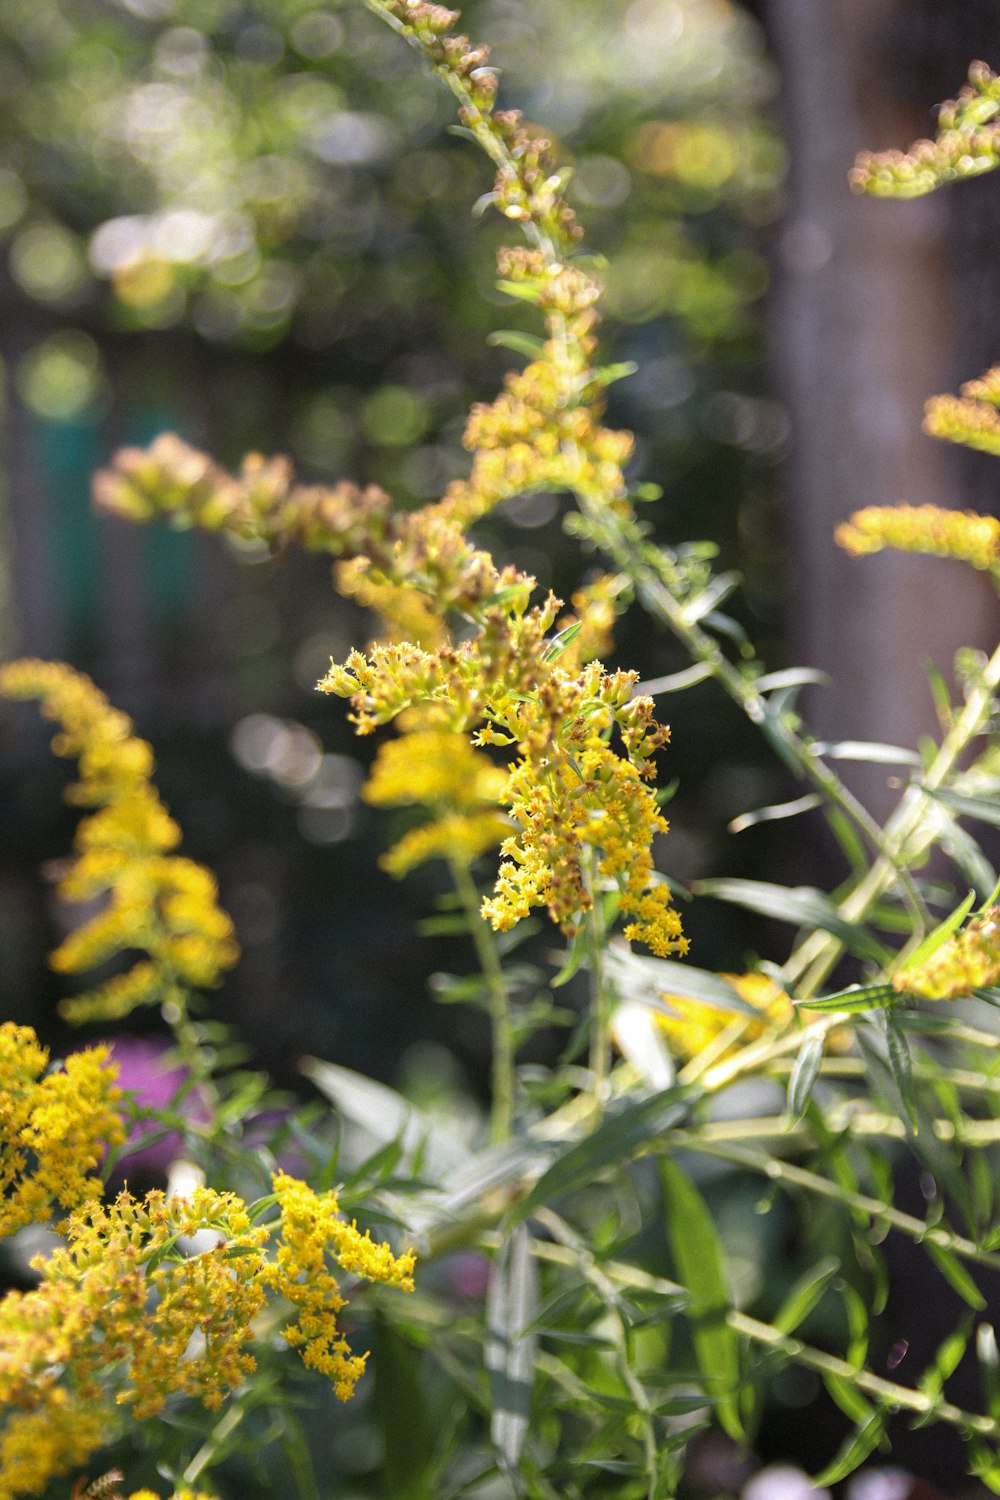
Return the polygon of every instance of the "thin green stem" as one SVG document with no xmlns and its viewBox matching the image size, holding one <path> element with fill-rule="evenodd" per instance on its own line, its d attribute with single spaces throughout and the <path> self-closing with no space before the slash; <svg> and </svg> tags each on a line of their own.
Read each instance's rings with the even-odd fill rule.
<svg viewBox="0 0 1000 1500">
<path fill-rule="evenodd" d="M 607 1100 L 611 1061 L 611 1000 L 606 981 L 604 960 L 607 938 L 602 895 L 596 877 L 596 859 L 590 850 L 590 875 L 589 884 L 592 906 L 586 917 L 586 926 L 591 1003 L 590 1069 L 592 1077 L 593 1096 L 596 1104 L 598 1117 Z"/>
<path fill-rule="evenodd" d="M 882 896 L 893 886 L 901 866 L 911 867 L 929 850 L 938 833 L 934 799 L 929 795 L 942 786 L 987 720 L 1000 679 L 1000 645 L 994 651 L 920 783 L 909 786 L 886 825 L 884 834 L 885 852 L 840 904 L 840 914 L 851 923 L 863 920 Z M 798 981 L 798 994 L 807 996 L 816 993 L 844 951 L 843 942 L 832 934 L 816 932 L 802 942 L 784 968 L 790 984 Z"/>
<path fill-rule="evenodd" d="M 996 1421 L 980 1413 L 971 1413 L 926 1391 L 914 1390 L 883 1378 L 842 1358 L 814 1348 L 794 1337 L 733 1308 L 724 1315 L 727 1326 L 752 1341 L 781 1351 L 789 1360 L 823 1374 L 830 1374 L 849 1381 L 862 1391 L 888 1406 L 939 1420 L 967 1432 L 994 1438 L 1000 1430 Z M 600 1267 L 607 1277 L 623 1286 L 665 1297 L 688 1296 L 687 1289 L 680 1284 L 616 1260 L 603 1260 Z M 538 1259 L 579 1270 L 577 1252 L 557 1242 L 533 1240 L 532 1251 Z"/>
<path fill-rule="evenodd" d="M 621 1313 L 619 1293 L 612 1280 L 581 1237 L 575 1233 L 569 1224 L 551 1209 L 543 1208 L 536 1213 L 537 1220 L 551 1235 L 556 1242 L 573 1251 L 580 1271 L 593 1288 L 604 1305 L 612 1322 L 614 1333 L 615 1362 L 622 1380 L 633 1402 L 641 1427 L 648 1500 L 652 1500 L 656 1493 L 658 1478 L 658 1453 L 653 1411 L 645 1388 L 632 1366 L 629 1355 L 634 1343 L 634 1334 Z"/>
<path fill-rule="evenodd" d="M 491 1074 L 492 1090 L 489 1138 L 492 1145 L 499 1145 L 510 1138 L 513 1122 L 515 1045 L 508 989 L 492 929 L 480 914 L 481 898 L 467 866 L 456 858 L 448 862 L 455 888 L 468 919 L 469 927 L 487 990 L 492 1040 Z"/>
<path fill-rule="evenodd" d="M 896 1209 L 880 1200 L 848 1189 L 835 1182 L 757 1150 L 731 1142 L 708 1139 L 694 1131 L 671 1131 L 670 1138 L 678 1148 L 724 1160 L 764 1176 L 772 1181 L 800 1188 L 813 1194 L 839 1202 L 844 1206 L 867 1216 L 875 1222 L 891 1226 L 916 1242 L 932 1244 L 992 1270 L 1000 1270 L 1000 1255 L 983 1250 L 973 1242 L 939 1224 L 932 1224 Z"/>
</svg>

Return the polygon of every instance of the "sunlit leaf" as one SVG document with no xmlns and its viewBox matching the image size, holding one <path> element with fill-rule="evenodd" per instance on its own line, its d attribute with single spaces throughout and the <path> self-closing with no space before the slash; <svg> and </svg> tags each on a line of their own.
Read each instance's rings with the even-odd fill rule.
<svg viewBox="0 0 1000 1500">
<path fill-rule="evenodd" d="M 790 1123 L 794 1123 L 802 1117 L 808 1105 L 824 1054 L 825 1037 L 814 1036 L 807 1039 L 797 1054 L 787 1085 L 787 1114 Z"/>
<path fill-rule="evenodd" d="M 818 1304 L 840 1267 L 840 1262 L 834 1257 L 827 1257 L 801 1276 L 792 1287 L 772 1321 L 774 1327 L 787 1334 L 794 1332 Z"/>
<path fill-rule="evenodd" d="M 531 1330 L 538 1311 L 539 1285 L 537 1265 L 531 1251 L 531 1236 L 525 1224 L 518 1224 L 507 1238 L 493 1266 L 486 1303 L 485 1363 L 489 1376 L 492 1409 L 490 1433 L 502 1467 L 509 1475 L 517 1470 L 529 1424 L 534 1383 L 537 1334 Z"/>
<path fill-rule="evenodd" d="M 855 1471 L 880 1444 L 885 1433 L 886 1415 L 880 1411 L 875 1411 L 845 1442 L 830 1464 L 814 1477 L 813 1483 L 816 1488 L 826 1487 L 837 1483 Z"/>
<path fill-rule="evenodd" d="M 581 1184 L 591 1182 L 598 1173 L 625 1163 L 662 1133 L 684 1119 L 698 1093 L 696 1089 L 674 1086 L 643 1099 L 610 1106 L 603 1119 L 591 1133 L 558 1155 L 514 1211 L 519 1219 L 527 1218 L 534 1209 Z"/>
</svg>

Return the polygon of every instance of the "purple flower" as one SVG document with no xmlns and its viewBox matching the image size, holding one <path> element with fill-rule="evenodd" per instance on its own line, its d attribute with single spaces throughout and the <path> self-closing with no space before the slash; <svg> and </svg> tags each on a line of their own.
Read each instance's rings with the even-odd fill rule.
<svg viewBox="0 0 1000 1500">
<path fill-rule="evenodd" d="M 182 1066 L 169 1064 L 165 1059 L 170 1047 L 166 1040 L 119 1036 L 111 1042 L 112 1061 L 118 1066 L 118 1086 L 134 1097 L 139 1109 L 164 1110 L 170 1106 L 186 1077 L 186 1071 Z M 149 1173 L 165 1176 L 169 1167 L 182 1151 L 182 1138 L 175 1130 L 161 1136 L 155 1122 L 142 1120 L 133 1124 L 115 1172 L 116 1179 Z M 178 1112 L 197 1118 L 204 1113 L 189 1094 L 178 1107 Z"/>
</svg>

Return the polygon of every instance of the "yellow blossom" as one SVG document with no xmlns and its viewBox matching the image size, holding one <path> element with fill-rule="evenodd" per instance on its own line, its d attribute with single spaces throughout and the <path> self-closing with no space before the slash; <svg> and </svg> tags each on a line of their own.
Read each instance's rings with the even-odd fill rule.
<svg viewBox="0 0 1000 1500">
<path fill-rule="evenodd" d="M 693 1058 L 718 1042 L 724 1035 L 728 1039 L 719 1056 L 728 1056 L 743 1046 L 762 1037 L 766 1032 L 783 1030 L 792 1020 L 795 1011 L 789 997 L 776 981 L 761 973 L 752 972 L 740 975 L 722 973 L 721 978 L 728 981 L 740 996 L 759 1012 L 759 1018 L 737 1011 L 726 1010 L 692 998 L 669 994 L 662 997 L 672 1014 L 656 1013 L 657 1022 L 666 1035 L 669 1045 L 681 1058 Z"/>
<path fill-rule="evenodd" d="M 40 699 L 43 715 L 61 725 L 52 743 L 56 753 L 78 759 L 80 779 L 67 793 L 69 800 L 94 809 L 79 825 L 75 842 L 76 858 L 59 883 L 59 894 L 67 901 L 104 903 L 99 911 L 67 935 L 50 956 L 51 967 L 65 974 L 82 973 L 133 949 L 147 954 L 129 970 L 62 1004 L 63 1013 L 73 1021 L 121 1018 L 138 1005 L 159 1002 L 187 987 L 213 987 L 239 955 L 230 918 L 218 905 L 216 883 L 209 872 L 189 859 L 171 853 L 182 836 L 149 779 L 155 766 L 149 745 L 135 736 L 130 718 L 114 708 L 88 678 L 59 663 L 23 660 L 0 667 L 0 692 L 13 699 Z"/>
<path fill-rule="evenodd" d="M 888 548 L 906 552 L 917 552 L 964 561 L 979 569 L 994 571 L 1000 569 L 1000 522 L 994 517 L 924 505 L 919 507 L 870 507 L 856 513 L 836 530 L 835 536 L 837 543 L 854 556 L 867 555 Z"/>
<path fill-rule="evenodd" d="M 414 1256 L 410 1252 L 395 1258 L 387 1244 L 377 1244 L 339 1216 L 337 1197 L 332 1193 L 317 1195 L 304 1183 L 281 1172 L 272 1179 L 280 1210 L 281 1243 L 269 1270 L 270 1285 L 296 1308 L 296 1318 L 282 1330 L 287 1343 L 300 1349 L 303 1362 L 331 1379 L 337 1399 L 348 1400 L 364 1371 L 367 1355 L 353 1355 L 337 1324 L 337 1316 L 344 1304 L 337 1281 L 327 1267 L 328 1255 L 350 1274 L 392 1285 L 406 1291 L 413 1290 Z"/>
<path fill-rule="evenodd" d="M 971 996 L 976 989 L 994 986 L 1000 981 L 1000 906 L 991 906 L 975 916 L 958 932 L 921 963 L 904 966 L 893 975 L 893 985 L 898 991 L 918 995 L 929 1000 L 944 1000 Z"/>
<path fill-rule="evenodd" d="M 115 1084 L 118 1069 L 109 1060 L 109 1048 L 99 1046 L 71 1054 L 61 1066 L 46 1074 L 48 1055 L 31 1029 L 7 1023 L 0 1025 L 0 1236 L 9 1234 L 29 1223 L 46 1221 L 57 1207 L 64 1215 L 102 1191 L 96 1172 L 108 1146 L 124 1141 L 124 1126 L 116 1107 L 122 1096 Z"/>
</svg>

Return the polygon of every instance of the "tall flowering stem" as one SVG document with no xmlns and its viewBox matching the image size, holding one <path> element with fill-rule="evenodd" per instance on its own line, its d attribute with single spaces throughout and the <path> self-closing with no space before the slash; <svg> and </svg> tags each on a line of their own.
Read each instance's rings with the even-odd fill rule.
<svg viewBox="0 0 1000 1500">
<path fill-rule="evenodd" d="M 509 989 L 492 930 L 481 914 L 481 899 L 467 862 L 453 858 L 448 861 L 452 879 L 466 915 L 486 987 L 491 1028 L 491 1104 L 489 1137 L 491 1144 L 500 1144 L 510 1138 L 514 1116 L 515 1070 L 515 1048 Z"/>
</svg>

